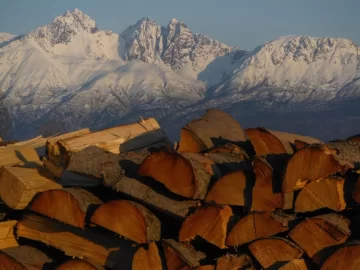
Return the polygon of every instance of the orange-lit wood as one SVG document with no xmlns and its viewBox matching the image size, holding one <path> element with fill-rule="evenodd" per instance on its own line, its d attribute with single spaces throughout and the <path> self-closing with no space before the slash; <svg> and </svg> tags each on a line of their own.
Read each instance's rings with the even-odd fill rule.
<svg viewBox="0 0 360 270">
<path fill-rule="evenodd" d="M 41 165 L 41 162 L 37 153 L 34 148 L 28 146 L 10 147 L 6 146 L 8 147 L 0 147 L 0 167 L 20 165 L 18 166 L 28 166 L 32 167 L 36 166 Z"/>
<path fill-rule="evenodd" d="M 73 260 L 69 260 L 63 263 L 56 268 L 56 270 L 103 270 L 104 268 L 100 266 L 95 267 L 94 265 L 87 261 L 79 259 L 71 259 Z"/>
<path fill-rule="evenodd" d="M 279 139 L 270 133 L 270 132 L 263 128 L 248 128 L 250 129 L 245 129 L 246 136 L 249 137 L 252 144 L 257 155 L 279 154 L 283 154 L 287 153 L 286 149 L 287 150 Z"/>
<path fill-rule="evenodd" d="M 179 239 L 181 241 L 190 241 L 197 236 L 199 236 L 203 238 L 207 241 L 221 248 L 226 248 L 225 243 L 227 232 L 227 224 L 229 220 L 232 215 L 232 209 L 228 206 L 221 207 L 219 206 L 211 206 L 207 207 L 201 208 L 194 213 L 189 216 L 183 223 L 180 230 Z"/>
<path fill-rule="evenodd" d="M 39 213 L 58 220 L 76 227 L 84 228 L 85 224 L 85 217 L 89 206 L 92 205 L 102 204 L 102 201 L 100 200 L 91 193 L 83 189 L 79 188 L 66 188 L 64 189 L 48 190 L 37 195 L 31 204 L 30 209 L 35 212 Z"/>
<path fill-rule="evenodd" d="M 353 241 L 345 244 L 338 248 L 332 255 L 328 257 L 321 267 L 321 270 L 333 270 L 354 269 L 359 269 L 360 261 L 360 242 L 358 241 Z"/>
<path fill-rule="evenodd" d="M 252 254 L 261 265 L 262 267 L 267 268 L 273 265 L 278 262 L 288 261 L 293 259 L 297 259 L 302 256 L 303 252 L 300 248 L 290 241 L 284 238 L 277 238 L 265 238 L 257 240 L 249 245 L 249 249 Z"/>
<path fill-rule="evenodd" d="M 150 242 L 147 250 L 143 247 L 139 247 L 134 256 L 132 264 L 132 270 L 163 270 L 161 258 L 160 257 L 158 248 L 155 242 Z"/>
<path fill-rule="evenodd" d="M 143 206 L 135 202 L 123 200 L 117 200 L 113 201 L 110 201 L 102 205 L 95 211 L 91 217 L 91 222 L 121 235 L 138 243 L 144 243 L 152 241 L 156 241 L 160 239 L 161 227 L 160 221 L 156 216 Z"/>
<path fill-rule="evenodd" d="M 272 236 L 281 232 L 287 231 L 288 227 L 282 225 L 280 221 L 279 221 L 269 213 L 251 213 L 244 217 L 239 220 L 232 229 L 229 234 L 226 240 L 226 246 L 240 246 L 251 241 L 265 237 Z"/>
<path fill-rule="evenodd" d="M 303 259 L 293 259 L 285 264 L 278 269 L 281 270 L 305 270 L 309 269 L 306 263 Z"/>
<path fill-rule="evenodd" d="M 216 270 L 240 269 L 255 270 L 255 268 L 253 265 L 251 260 L 248 255 L 244 254 L 236 254 L 238 255 L 227 254 L 217 259 L 216 266 Z"/>
<path fill-rule="evenodd" d="M 8 221 L 4 221 L 0 222 L 0 249 L 1 249 L 18 246 L 18 243 L 15 237 L 14 231 L 17 223 L 18 222 L 14 220 L 10 220 Z"/>
</svg>

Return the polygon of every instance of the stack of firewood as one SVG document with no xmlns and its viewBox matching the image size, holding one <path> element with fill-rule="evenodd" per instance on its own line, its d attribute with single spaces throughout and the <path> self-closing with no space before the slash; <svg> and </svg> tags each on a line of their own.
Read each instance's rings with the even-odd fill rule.
<svg viewBox="0 0 360 270">
<path fill-rule="evenodd" d="M 39 137 L 25 142 L 12 142 L 0 141 L 0 220 L 0 269 L 135 269 L 140 270 L 183 269 L 215 270 L 257 269 L 360 269 L 360 139 L 359 135 L 344 140 L 325 143 L 314 138 L 260 128 L 243 129 L 232 117 L 223 111 L 212 109 L 200 118 L 192 121 L 181 129 L 180 140 L 173 146 L 154 118 L 142 119 L 137 123 L 92 132 L 86 129 L 47 138 Z M 39 149 L 44 146 L 46 151 L 39 156 Z"/>
</svg>

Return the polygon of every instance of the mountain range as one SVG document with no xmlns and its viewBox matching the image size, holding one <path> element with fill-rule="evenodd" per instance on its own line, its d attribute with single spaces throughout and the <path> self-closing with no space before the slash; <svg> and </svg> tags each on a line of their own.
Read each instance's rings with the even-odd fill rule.
<svg viewBox="0 0 360 270">
<path fill-rule="evenodd" d="M 360 132 L 355 124 L 360 122 L 360 110 L 358 106 L 360 98 L 360 47 L 350 40 L 341 38 L 324 38 L 304 36 L 287 36 L 262 44 L 250 52 L 228 45 L 202 34 L 195 34 L 182 22 L 173 18 L 165 28 L 148 18 L 143 18 L 119 34 L 111 31 L 98 29 L 96 22 L 77 8 L 57 17 L 49 24 L 35 29 L 25 35 L 19 36 L 0 32 L 0 134 L 6 138 L 23 139 L 41 134 L 46 135 L 73 130 L 83 127 L 98 129 L 137 120 L 141 117 L 155 116 L 172 139 L 176 139 L 180 127 L 187 121 L 202 114 L 208 108 L 217 107 L 228 111 L 244 126 L 261 126 L 311 135 L 323 139 L 339 138 Z"/>
</svg>

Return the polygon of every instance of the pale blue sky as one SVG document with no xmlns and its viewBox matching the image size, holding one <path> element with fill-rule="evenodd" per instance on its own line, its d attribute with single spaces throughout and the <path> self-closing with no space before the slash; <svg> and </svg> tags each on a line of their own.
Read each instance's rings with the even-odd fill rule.
<svg viewBox="0 0 360 270">
<path fill-rule="evenodd" d="M 266 41 L 272 40 L 280 36 L 304 34 L 314 36 L 322 36 L 343 37 L 350 38 L 360 45 L 360 0 L 131 0 L 127 1 L 119 0 L 0 0 L 0 32 L 8 32 L 18 34 L 23 34 L 34 28 L 48 23 L 55 17 L 70 9 L 78 8 L 97 21 L 99 29 L 110 29 L 117 33 L 125 29 L 128 25 L 133 24 L 142 17 L 149 17 L 164 26 L 174 17 L 185 22 L 193 32 L 201 32 L 230 45 L 238 46 L 247 49 L 251 49 Z"/>
</svg>

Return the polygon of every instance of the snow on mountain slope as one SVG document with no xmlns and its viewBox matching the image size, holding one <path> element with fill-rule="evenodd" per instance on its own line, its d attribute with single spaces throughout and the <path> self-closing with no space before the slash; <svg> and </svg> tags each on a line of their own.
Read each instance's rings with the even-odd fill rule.
<svg viewBox="0 0 360 270">
<path fill-rule="evenodd" d="M 2 42 L 3 43 L 7 42 L 15 38 L 17 36 L 9 33 L 0 33 L 0 46 L 2 46 Z"/>
</svg>

